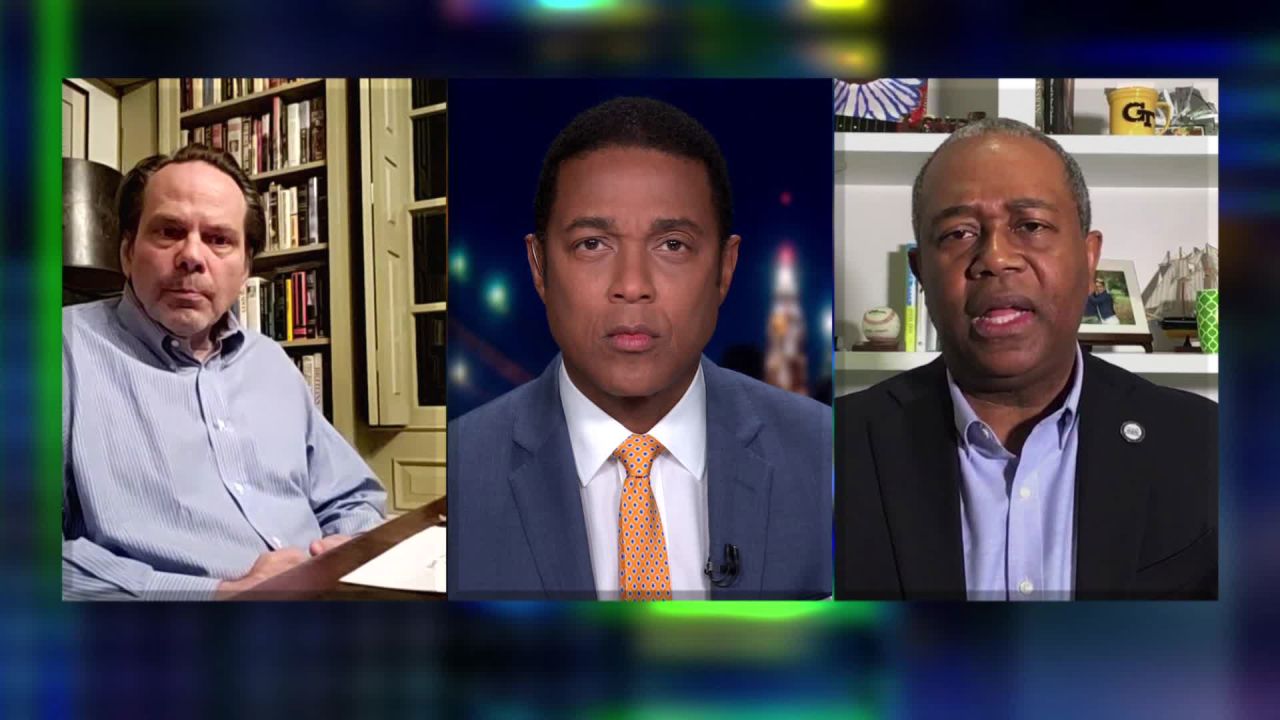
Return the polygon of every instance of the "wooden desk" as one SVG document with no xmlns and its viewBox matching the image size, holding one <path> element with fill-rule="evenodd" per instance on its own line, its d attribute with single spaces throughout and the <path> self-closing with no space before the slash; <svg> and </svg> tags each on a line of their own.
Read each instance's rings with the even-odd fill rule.
<svg viewBox="0 0 1280 720">
<path fill-rule="evenodd" d="M 419 600 L 445 600 L 446 594 L 404 591 L 341 583 L 340 578 L 413 535 L 429 527 L 442 524 L 439 518 L 446 513 L 446 498 L 442 498 L 426 506 L 403 514 L 344 544 L 231 598 L 235 600 Z"/>
</svg>

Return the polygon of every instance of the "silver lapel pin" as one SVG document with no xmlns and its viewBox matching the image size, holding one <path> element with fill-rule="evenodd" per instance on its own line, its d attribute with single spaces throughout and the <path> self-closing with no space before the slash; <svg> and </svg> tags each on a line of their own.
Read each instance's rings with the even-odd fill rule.
<svg viewBox="0 0 1280 720">
<path fill-rule="evenodd" d="M 1145 437 L 1145 430 L 1142 425 L 1135 421 L 1130 420 L 1123 423 L 1121 429 L 1121 433 L 1124 439 L 1130 443 L 1141 443 Z"/>
</svg>

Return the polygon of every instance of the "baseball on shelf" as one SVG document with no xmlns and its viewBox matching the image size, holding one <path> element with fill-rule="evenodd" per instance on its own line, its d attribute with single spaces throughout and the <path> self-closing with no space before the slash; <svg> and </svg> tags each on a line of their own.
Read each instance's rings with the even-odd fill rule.
<svg viewBox="0 0 1280 720">
<path fill-rule="evenodd" d="M 869 310 L 862 316 L 861 330 L 868 342 L 878 345 L 896 346 L 901 328 L 901 322 L 895 311 L 888 307 L 877 307 Z"/>
</svg>

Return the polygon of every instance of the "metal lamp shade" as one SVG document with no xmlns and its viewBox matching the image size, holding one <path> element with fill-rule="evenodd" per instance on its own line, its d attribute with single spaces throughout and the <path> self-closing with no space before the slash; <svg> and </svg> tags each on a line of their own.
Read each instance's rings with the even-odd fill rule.
<svg viewBox="0 0 1280 720">
<path fill-rule="evenodd" d="M 118 225 L 115 206 L 115 196 L 122 178 L 121 173 L 107 166 L 83 159 L 63 158 L 63 288 L 76 293 L 97 294 L 120 292 L 124 282 L 119 260 Z"/>
</svg>

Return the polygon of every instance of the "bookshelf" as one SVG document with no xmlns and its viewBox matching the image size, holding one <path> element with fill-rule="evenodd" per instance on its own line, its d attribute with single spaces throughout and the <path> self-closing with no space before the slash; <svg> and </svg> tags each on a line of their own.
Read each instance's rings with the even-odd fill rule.
<svg viewBox="0 0 1280 720">
<path fill-rule="evenodd" d="M 303 143 L 298 129 L 295 157 L 263 158 L 268 145 L 255 145 L 255 153 L 241 154 L 259 191 L 266 195 L 275 187 L 313 189 L 317 213 L 315 238 L 300 229 L 293 244 L 279 242 L 281 225 L 274 226 L 277 243 L 268 242 L 268 250 L 254 259 L 252 275 L 267 280 L 313 269 L 324 284 L 317 283 L 317 307 L 323 306 L 311 331 L 317 336 L 277 341 L 298 364 L 307 355 L 320 357 L 323 367 L 319 384 L 322 393 L 324 414 L 349 441 L 354 441 L 356 426 L 352 301 L 350 209 L 348 142 L 348 81 L 338 79 L 292 79 L 252 92 L 253 80 L 243 82 L 243 94 L 194 107 L 188 105 L 194 94 L 183 82 L 195 85 L 196 79 L 164 79 L 159 82 L 157 109 L 158 150 L 173 153 L 187 140 L 194 143 L 199 129 L 221 125 L 230 129 L 237 119 L 264 119 L 274 120 L 273 111 L 282 114 L 280 135 L 288 138 L 289 105 L 297 107 L 299 127 L 323 127 L 321 140 L 312 135 Z M 241 131 L 240 139 L 264 140 L 255 129 Z M 323 104 L 323 123 L 314 112 L 316 104 Z M 308 118 L 302 118 L 302 103 L 307 103 Z M 223 147 L 230 149 L 224 129 Z"/>
<path fill-rule="evenodd" d="M 1160 87 L 1195 85 L 1209 102 L 1219 102 L 1216 80 L 1177 78 L 1096 78 L 1076 80 L 1074 115 L 1075 134 L 1053 136 L 1080 164 L 1090 191 L 1094 227 L 1103 232 L 1103 258 L 1133 260 L 1142 287 L 1152 279 L 1165 254 L 1208 244 L 1218 247 L 1218 136 L 1130 137 L 1107 135 L 1108 108 L 1102 88 L 1147 83 Z M 836 306 L 834 331 L 845 347 L 862 340 L 859 325 L 863 313 L 872 306 L 889 305 L 901 310 L 902 301 L 894 296 L 895 273 L 901 272 L 900 247 L 914 240 L 911 225 L 911 185 L 924 161 L 945 139 L 945 134 L 836 132 L 834 141 Z M 1035 124 L 1034 78 L 972 79 L 929 79 L 928 113 L 961 117 L 973 110 Z M 1214 356 L 1171 352 L 1178 342 L 1168 338 L 1153 324 L 1157 352 L 1146 356 L 1120 352 L 1100 352 L 1096 355 L 1159 383 L 1187 389 L 1216 398 L 1218 361 Z M 836 395 L 859 390 L 894 374 L 930 361 L 937 353 L 848 351 L 835 354 Z"/>
</svg>

